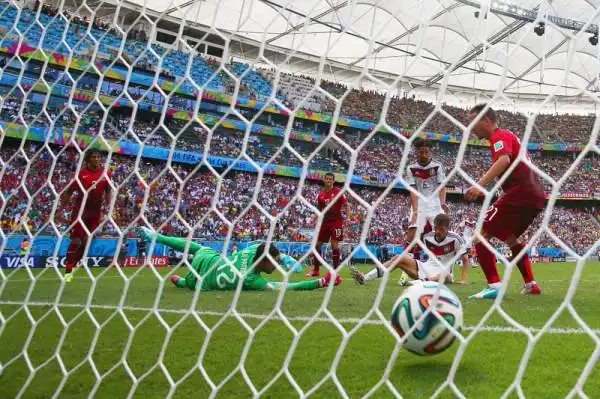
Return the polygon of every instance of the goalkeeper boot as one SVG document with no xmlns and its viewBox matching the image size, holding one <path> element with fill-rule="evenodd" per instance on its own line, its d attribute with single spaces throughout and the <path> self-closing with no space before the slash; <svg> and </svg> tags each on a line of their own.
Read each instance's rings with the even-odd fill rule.
<svg viewBox="0 0 600 399">
<path fill-rule="evenodd" d="M 538 282 L 532 281 L 530 283 L 526 283 L 521 291 L 521 294 L 528 295 L 541 295 L 541 289 L 537 283 Z"/>
<path fill-rule="evenodd" d="M 64 279 L 65 283 L 69 283 L 72 282 L 73 278 L 73 274 L 72 272 L 70 273 L 65 273 L 64 275 Z"/>
<path fill-rule="evenodd" d="M 366 282 L 364 276 L 364 274 L 360 272 L 357 268 L 353 266 L 349 266 L 352 278 L 354 279 L 356 283 L 360 285 L 364 285 Z"/>
<path fill-rule="evenodd" d="M 470 296 L 469 295 L 469 299 L 496 299 L 499 293 L 500 287 L 493 286 L 489 286 L 477 293 Z"/>
</svg>

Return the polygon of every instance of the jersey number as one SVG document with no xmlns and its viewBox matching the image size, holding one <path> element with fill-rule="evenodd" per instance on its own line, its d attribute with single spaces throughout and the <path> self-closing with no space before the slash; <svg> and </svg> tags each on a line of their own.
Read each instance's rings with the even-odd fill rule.
<svg viewBox="0 0 600 399">
<path fill-rule="evenodd" d="M 342 229 L 340 228 L 334 230 L 335 237 L 341 237 L 342 235 Z"/>
<path fill-rule="evenodd" d="M 490 206 L 486 212 L 485 220 L 486 222 L 490 222 L 495 216 L 497 214 L 498 210 L 493 204 L 492 206 Z"/>
<path fill-rule="evenodd" d="M 235 276 L 228 274 L 227 269 L 230 266 L 226 263 L 222 265 L 217 269 L 217 275 L 216 279 L 217 285 L 221 288 L 225 288 L 227 284 L 231 284 L 230 285 L 235 283 Z"/>
</svg>

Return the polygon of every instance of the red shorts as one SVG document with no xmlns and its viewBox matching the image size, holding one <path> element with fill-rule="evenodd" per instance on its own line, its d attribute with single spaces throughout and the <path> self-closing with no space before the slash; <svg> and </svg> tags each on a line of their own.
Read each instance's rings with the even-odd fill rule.
<svg viewBox="0 0 600 399">
<path fill-rule="evenodd" d="M 506 241 L 508 236 L 513 235 L 517 238 L 521 236 L 532 223 L 541 210 L 538 209 L 506 204 L 500 198 L 486 211 L 486 215 L 484 219 L 483 228 L 488 233 L 502 241 Z"/>
<path fill-rule="evenodd" d="M 341 241 L 343 240 L 343 220 L 332 220 L 328 221 L 323 221 L 321 228 L 318 235 L 318 242 L 329 242 L 330 240 Z"/>
<path fill-rule="evenodd" d="M 87 238 L 88 234 L 82 225 L 84 224 L 88 231 L 91 233 L 100 225 L 102 217 L 101 215 L 94 215 L 88 216 L 84 214 L 81 217 L 83 224 L 79 221 L 75 222 L 72 229 L 70 233 L 71 238 L 77 237 L 78 238 Z"/>
</svg>

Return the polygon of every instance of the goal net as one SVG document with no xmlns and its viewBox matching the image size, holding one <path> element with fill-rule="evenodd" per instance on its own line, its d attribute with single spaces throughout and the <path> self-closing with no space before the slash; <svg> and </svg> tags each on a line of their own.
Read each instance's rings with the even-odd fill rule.
<svg viewBox="0 0 600 399">
<path fill-rule="evenodd" d="M 598 54 L 598 10 L 592 2 L 429 1 L 152 1 L 88 0 L 52 1 L 0 1 L 0 384 L 3 397 L 326 397 L 593 397 L 599 394 L 600 321 L 596 291 L 600 234 L 600 153 L 597 122 Z M 451 227 L 466 243 L 445 266 L 457 268 L 453 279 L 459 280 L 462 257 L 478 239 L 497 256 L 503 282 L 496 300 L 468 299 L 487 285 L 481 268 L 471 267 L 466 284 L 447 284 L 463 303 L 464 326 L 447 326 L 456 339 L 450 350 L 426 358 L 410 353 L 389 322 L 393 307 L 404 288 L 398 284 L 401 272 L 383 272 L 363 286 L 352 279 L 420 246 L 427 258 L 439 256 L 424 242 L 422 217 L 411 217 L 412 202 L 427 204 L 437 198 L 447 209 Z M 520 238 L 527 245 L 515 259 L 505 243 L 480 235 L 486 213 L 519 163 L 528 165 L 543 183 L 547 198 L 544 209 Z M 505 173 L 484 188 L 478 184 L 492 164 L 490 143 L 472 132 L 484 113 L 469 121 L 469 109 L 482 102 L 496 111 L 497 125 L 518 135 L 522 148 Z M 250 291 L 249 271 L 236 269 L 234 253 L 251 254 L 256 243 L 265 243 L 267 251 L 260 261 L 277 263 L 266 290 Z M 425 183 L 412 186 L 407 170 L 421 157 L 414 144 L 424 138 L 439 169 L 421 177 Z M 214 291 L 195 261 L 198 248 L 212 253 L 229 274 L 218 275 Z M 529 254 L 543 295 L 523 295 L 518 261 Z M 334 277 L 319 290 L 298 292 L 287 285 L 324 277 L 330 271 Z M 328 203 L 317 199 L 330 173 L 341 191 Z M 348 199 L 342 225 L 326 229 L 341 197 Z M 483 194 L 473 202 L 464 198 L 473 185 Z M 290 257 L 287 262 L 267 250 L 273 246 Z M 320 263 L 320 277 L 304 277 Z M 408 235 L 414 222 L 420 223 L 414 240 Z M 177 288 L 190 280 L 197 284 L 192 290 Z M 410 333 L 425 334 L 420 320 Z"/>
</svg>

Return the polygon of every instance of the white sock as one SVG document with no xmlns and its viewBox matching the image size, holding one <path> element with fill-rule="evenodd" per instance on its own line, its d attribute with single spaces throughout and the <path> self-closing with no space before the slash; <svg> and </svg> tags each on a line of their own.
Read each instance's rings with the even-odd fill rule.
<svg viewBox="0 0 600 399">
<path fill-rule="evenodd" d="M 382 277 L 384 272 L 382 268 L 381 268 L 377 266 L 364 275 L 364 280 L 367 281 Z"/>
<path fill-rule="evenodd" d="M 500 288 L 502 284 L 501 282 L 497 282 L 497 283 L 488 284 L 489 288 L 494 288 L 498 289 Z"/>
</svg>

